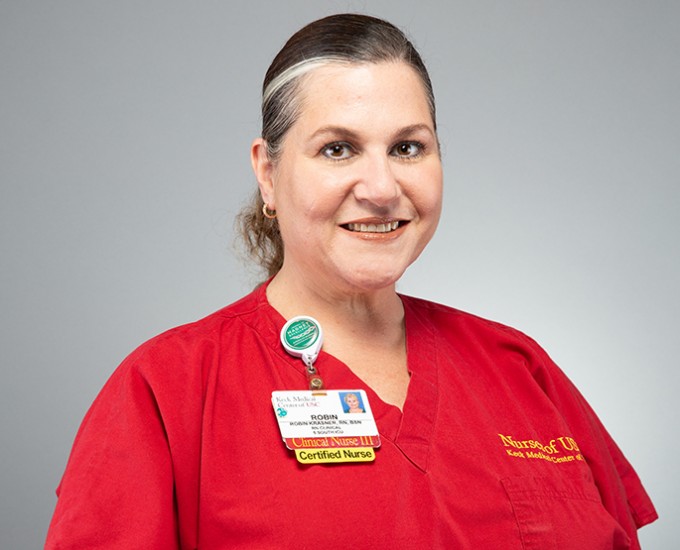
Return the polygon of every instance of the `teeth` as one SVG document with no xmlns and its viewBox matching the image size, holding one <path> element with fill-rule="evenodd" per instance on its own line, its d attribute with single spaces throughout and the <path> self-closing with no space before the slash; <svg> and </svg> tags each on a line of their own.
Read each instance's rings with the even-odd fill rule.
<svg viewBox="0 0 680 550">
<path fill-rule="evenodd" d="M 388 223 L 376 224 L 352 223 L 348 224 L 349 231 L 362 232 L 381 233 L 385 233 L 396 230 L 399 225 L 399 221 L 393 221 Z"/>
</svg>

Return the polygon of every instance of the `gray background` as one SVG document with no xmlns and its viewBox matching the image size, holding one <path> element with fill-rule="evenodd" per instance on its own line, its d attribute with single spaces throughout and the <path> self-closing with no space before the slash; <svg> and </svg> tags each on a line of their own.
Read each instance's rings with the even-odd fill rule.
<svg viewBox="0 0 680 550">
<path fill-rule="evenodd" d="M 680 152 L 680 2 L 494 0 L 490 1 L 260 2 L 0 1 L 0 229 L 1 355 L 0 547 L 40 548 L 55 501 L 54 493 L 81 417 L 112 370 L 136 345 L 166 328 L 201 317 L 246 293 L 256 279 L 233 252 L 232 218 L 255 184 L 247 159 L 250 140 L 258 134 L 258 94 L 264 70 L 285 39 L 305 22 L 336 11 L 359 10 L 384 17 L 409 30 L 431 70 L 437 96 L 446 183 L 443 221 L 433 243 L 400 284 L 401 291 L 456 306 L 517 327 L 537 338 L 582 390 L 640 473 L 663 519 L 640 533 L 646 548 L 672 549 L 678 522 L 678 371 Z"/>
</svg>

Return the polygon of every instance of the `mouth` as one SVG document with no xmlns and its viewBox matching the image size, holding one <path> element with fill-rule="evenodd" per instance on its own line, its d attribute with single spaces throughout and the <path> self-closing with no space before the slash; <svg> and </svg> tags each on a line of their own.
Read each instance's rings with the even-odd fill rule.
<svg viewBox="0 0 680 550">
<path fill-rule="evenodd" d="M 357 222 L 344 224 L 340 227 L 352 232 L 371 233 L 390 233 L 398 229 L 408 223 L 406 220 L 389 220 L 388 221 L 374 222 L 364 223 L 366 222 Z"/>
</svg>

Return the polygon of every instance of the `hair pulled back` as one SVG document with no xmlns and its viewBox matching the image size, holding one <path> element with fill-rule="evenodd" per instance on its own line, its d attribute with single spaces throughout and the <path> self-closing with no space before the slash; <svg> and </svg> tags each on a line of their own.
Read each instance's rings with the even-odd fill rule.
<svg viewBox="0 0 680 550">
<path fill-rule="evenodd" d="M 315 21 L 302 28 L 289 39 L 274 59 L 266 73 L 262 89 L 262 137 L 265 141 L 269 159 L 274 163 L 278 159 L 284 137 L 299 116 L 301 109 L 300 84 L 304 76 L 317 67 L 331 63 L 357 64 L 402 61 L 412 67 L 420 77 L 425 91 L 435 129 L 436 125 L 434 96 L 431 82 L 426 68 L 418 52 L 402 31 L 387 21 L 362 14 L 336 14 Z M 265 217 L 262 210 L 264 202 L 257 190 L 251 201 L 242 210 L 237 219 L 247 251 L 271 277 L 277 273 L 283 264 L 283 243 L 276 220 Z"/>
</svg>

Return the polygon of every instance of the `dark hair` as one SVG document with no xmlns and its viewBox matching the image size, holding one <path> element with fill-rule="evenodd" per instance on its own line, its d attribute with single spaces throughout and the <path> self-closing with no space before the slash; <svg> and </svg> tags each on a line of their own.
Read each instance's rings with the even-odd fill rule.
<svg viewBox="0 0 680 550">
<path fill-rule="evenodd" d="M 436 129 L 435 104 L 432 86 L 427 70 L 418 52 L 402 31 L 387 21 L 362 14 L 336 14 L 315 21 L 305 26 L 289 39 L 274 59 L 266 73 L 262 89 L 262 137 L 266 143 L 268 157 L 274 163 L 278 158 L 285 135 L 300 115 L 301 101 L 299 90 L 302 77 L 315 68 L 331 63 L 350 64 L 398 61 L 405 62 L 414 69 L 420 78 L 425 90 L 433 123 Z M 260 263 L 270 277 L 278 272 L 283 262 L 283 244 L 276 220 L 265 217 L 262 211 L 263 203 L 260 193 L 256 192 L 251 201 L 239 214 L 238 219 L 247 251 Z"/>
</svg>

